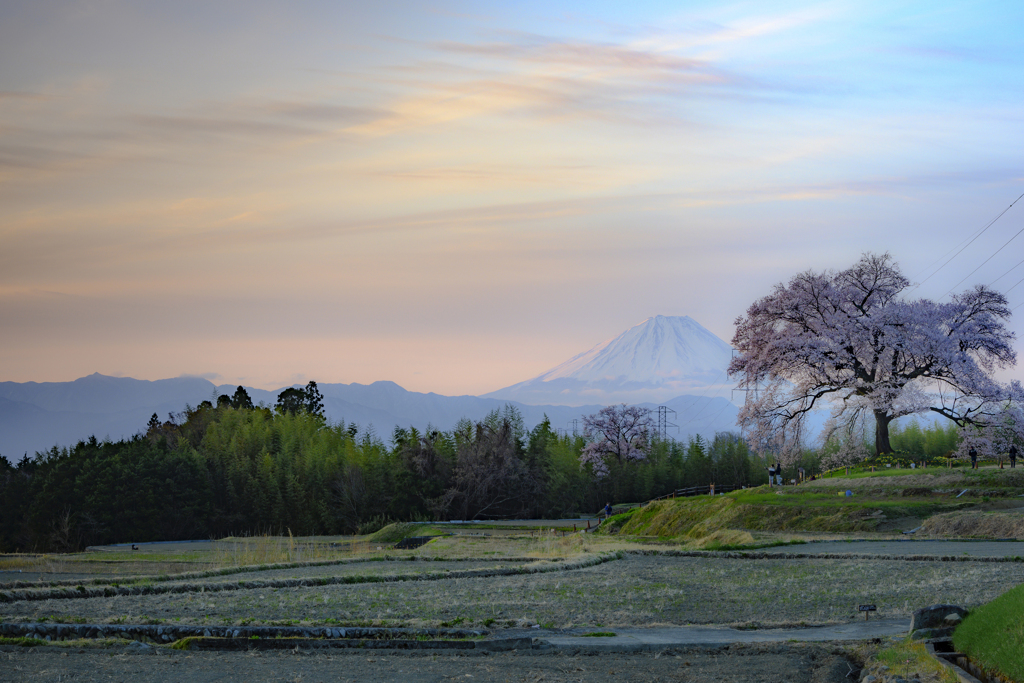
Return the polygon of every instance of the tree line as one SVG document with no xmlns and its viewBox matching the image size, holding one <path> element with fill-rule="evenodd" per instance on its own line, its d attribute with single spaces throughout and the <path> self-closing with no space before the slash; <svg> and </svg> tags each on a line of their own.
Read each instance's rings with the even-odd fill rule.
<svg viewBox="0 0 1024 683">
<path fill-rule="evenodd" d="M 154 414 L 144 432 L 117 442 L 86 439 L 69 448 L 53 448 L 12 464 L 0 455 L 0 551 L 71 551 L 98 544 L 205 538 L 261 533 L 306 535 L 367 533 L 390 521 L 515 518 L 554 518 L 597 511 L 606 503 L 642 502 L 684 488 L 711 484 L 756 486 L 768 481 L 764 461 L 752 454 L 745 439 L 725 431 L 709 442 L 697 435 L 685 441 L 658 438 L 648 414 L 636 407 L 612 406 L 584 419 L 584 434 L 558 433 L 547 419 L 528 431 L 519 412 L 510 405 L 476 422 L 464 419 L 451 430 L 395 428 L 387 443 L 371 431 L 361 433 L 355 424 L 327 422 L 315 381 L 305 387 L 284 390 L 274 407 L 254 406 L 244 388 L 161 420 Z M 922 426 L 913 421 L 893 428 L 890 437 L 898 455 L 910 460 L 933 460 L 957 450 L 960 434 L 953 423 Z M 821 450 L 807 449 L 783 470 L 787 482 L 801 466 L 809 477 L 829 461 L 829 443 Z"/>
<path fill-rule="evenodd" d="M 647 427 L 641 431 L 643 456 L 599 455 L 593 444 L 603 438 L 592 432 L 577 435 L 558 433 L 547 420 L 528 431 L 515 407 L 507 406 L 476 422 L 464 419 L 451 430 L 396 428 L 387 443 L 376 434 L 324 419 L 322 398 L 312 382 L 304 389 L 285 390 L 274 407 L 254 406 L 243 388 L 160 421 L 154 414 L 144 432 L 117 442 L 88 438 L 71 447 L 40 452 L 14 465 L 0 456 L 0 551 L 70 551 L 98 544 L 205 538 L 254 533 L 345 534 L 370 531 L 389 521 L 556 517 L 598 511 L 604 504 L 643 501 L 686 487 L 709 484 L 756 485 L 767 480 L 759 460 L 750 456 L 745 440 L 726 432 L 709 442 L 697 436 L 685 442 L 659 438 Z"/>
</svg>

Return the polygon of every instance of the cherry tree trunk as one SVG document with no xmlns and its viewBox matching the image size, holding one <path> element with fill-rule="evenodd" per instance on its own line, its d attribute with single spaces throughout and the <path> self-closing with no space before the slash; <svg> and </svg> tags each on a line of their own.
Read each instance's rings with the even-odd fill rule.
<svg viewBox="0 0 1024 683">
<path fill-rule="evenodd" d="M 893 418 L 884 411 L 874 410 L 873 412 L 876 420 L 875 441 L 876 455 L 893 452 L 890 443 L 889 430 L 889 426 Z"/>
</svg>

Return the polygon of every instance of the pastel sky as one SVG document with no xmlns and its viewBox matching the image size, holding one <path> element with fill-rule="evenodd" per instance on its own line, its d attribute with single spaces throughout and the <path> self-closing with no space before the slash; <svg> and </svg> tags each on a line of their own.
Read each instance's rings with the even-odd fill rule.
<svg viewBox="0 0 1024 683">
<path fill-rule="evenodd" d="M 527 379 L 655 314 L 690 316 L 728 342 L 735 318 L 774 284 L 802 270 L 846 267 L 866 251 L 889 251 L 920 287 L 914 293 L 934 299 L 981 281 L 1006 291 L 1013 307 L 1024 304 L 1023 200 L 936 273 L 940 264 L 1024 192 L 1024 4 L 1013 2 L 503 2 L 15 1 L 0 4 L 0 381 L 66 381 L 94 372 L 154 379 L 190 374 L 267 388 L 298 382 L 397 382 L 410 390 L 476 395 Z M 1012 328 L 1024 338 L 1024 308 L 1019 308 Z"/>
</svg>

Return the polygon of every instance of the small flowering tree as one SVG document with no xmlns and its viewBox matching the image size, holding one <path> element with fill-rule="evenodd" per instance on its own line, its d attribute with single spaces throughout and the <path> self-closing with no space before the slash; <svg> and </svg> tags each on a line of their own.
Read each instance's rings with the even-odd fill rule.
<svg viewBox="0 0 1024 683">
<path fill-rule="evenodd" d="M 866 411 L 859 411 L 858 415 L 844 419 L 841 425 L 830 423 L 826 424 L 825 430 L 830 437 L 824 445 L 822 463 L 827 468 L 849 467 L 867 459 L 871 456 L 868 447 L 868 439 L 869 433 L 867 415 Z"/>
<path fill-rule="evenodd" d="M 584 433 L 587 442 L 580 456 L 581 465 L 590 464 L 598 477 L 604 477 L 609 473 L 608 464 L 609 458 L 621 463 L 646 459 L 651 443 L 651 435 L 654 429 L 649 409 L 621 404 L 603 408 L 598 413 L 583 417 Z"/>
<path fill-rule="evenodd" d="M 1018 381 L 1012 381 L 1001 401 L 982 402 L 978 401 L 960 401 L 955 397 L 946 403 L 950 416 L 960 427 L 960 444 L 955 454 L 958 458 L 967 459 L 972 448 L 982 457 L 992 457 L 1001 458 L 1002 454 L 1007 452 L 1012 444 L 1016 444 L 1019 449 L 1024 442 L 1024 389 Z"/>
</svg>

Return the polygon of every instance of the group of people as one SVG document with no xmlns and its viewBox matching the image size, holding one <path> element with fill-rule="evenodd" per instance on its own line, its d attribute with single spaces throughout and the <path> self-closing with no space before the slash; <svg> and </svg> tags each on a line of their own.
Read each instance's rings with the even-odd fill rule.
<svg viewBox="0 0 1024 683">
<path fill-rule="evenodd" d="M 1011 468 L 1015 468 L 1018 455 L 1018 450 L 1015 444 L 1011 444 L 1008 450 L 1008 455 Z M 978 469 L 977 459 L 978 461 L 978 454 L 975 448 L 971 447 L 968 454 L 971 461 L 971 465 L 972 469 Z"/>
<path fill-rule="evenodd" d="M 782 467 L 780 463 L 776 462 L 766 468 L 769 476 L 769 486 L 771 487 L 777 483 L 778 487 L 783 485 L 782 472 Z"/>
</svg>

